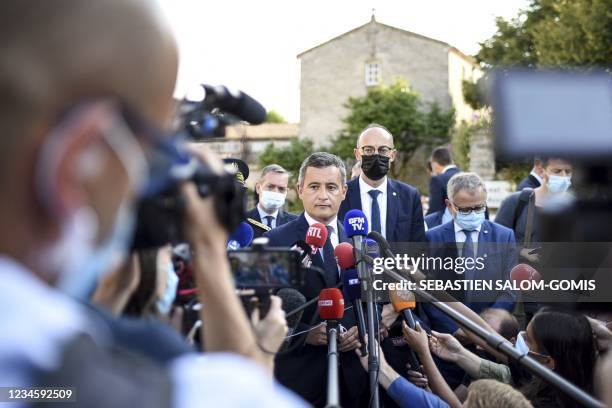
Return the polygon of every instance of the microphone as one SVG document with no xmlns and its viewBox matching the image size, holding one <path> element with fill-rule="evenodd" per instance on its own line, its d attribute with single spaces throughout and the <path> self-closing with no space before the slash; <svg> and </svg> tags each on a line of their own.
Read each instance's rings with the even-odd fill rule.
<svg viewBox="0 0 612 408">
<path fill-rule="evenodd" d="M 306 303 L 306 299 L 304 295 L 298 291 L 292 288 L 282 288 L 275 294 L 282 299 L 282 308 L 286 314 L 294 309 L 298 309 Z M 303 309 L 293 315 L 286 318 L 288 329 L 288 336 L 292 334 L 298 326 L 303 314 Z M 291 341 L 291 337 L 287 337 L 283 345 L 283 349 L 287 347 Z"/>
<path fill-rule="evenodd" d="M 254 232 L 251 226 L 247 223 L 243 221 L 239 225 L 230 236 L 228 240 L 227 249 L 230 250 L 234 250 L 246 247 L 248 247 L 253 240 Z"/>
<path fill-rule="evenodd" d="M 338 365 L 338 352 L 337 348 L 338 336 L 338 322 L 344 315 L 344 300 L 341 291 L 336 288 L 325 288 L 320 293 L 318 303 L 319 315 L 327 322 L 328 360 L 327 407 L 339 407 L 339 388 Z"/>
<path fill-rule="evenodd" d="M 308 228 L 305 241 L 311 246 L 313 255 L 317 253 L 317 249 L 323 248 L 327 239 L 328 232 L 326 227 L 320 223 L 315 223 Z"/>
<path fill-rule="evenodd" d="M 226 87 L 221 85 L 215 86 L 204 84 L 202 86 L 205 92 L 205 96 L 203 104 L 210 109 L 218 108 L 222 111 L 232 114 L 252 124 L 260 124 L 264 122 L 266 118 L 266 111 L 264 107 L 252 97 L 245 93 L 238 90 L 231 90 Z"/>
<path fill-rule="evenodd" d="M 542 277 L 536 269 L 529 265 L 524 263 L 520 263 L 513 267 L 510 273 L 510 277 L 513 282 L 516 282 L 520 285 L 524 281 L 533 281 L 537 282 L 541 280 Z"/>
<path fill-rule="evenodd" d="M 410 329 L 415 330 L 416 324 L 412 311 L 416 306 L 416 299 L 413 293 L 407 290 L 390 290 L 389 294 L 391 302 L 396 313 L 399 313 L 403 317 Z M 411 349 L 408 357 L 410 364 L 415 371 L 420 371 L 420 363 L 414 351 Z"/>
<path fill-rule="evenodd" d="M 298 240 L 293 244 L 291 248 L 297 251 L 300 255 L 300 262 L 302 266 L 309 267 L 311 266 L 311 260 L 310 256 L 312 252 L 312 248 L 309 244 L 302 240 Z"/>
<path fill-rule="evenodd" d="M 365 326 L 365 319 L 361 299 L 361 293 L 360 282 L 357 271 L 354 269 L 355 263 L 354 259 L 353 248 L 351 244 L 344 242 L 336 246 L 334 253 L 337 259 L 339 265 L 343 270 L 342 274 L 343 290 L 346 297 L 352 303 L 359 334 L 361 345 L 360 351 L 362 356 L 367 356 L 367 348 L 365 340 L 366 331 Z"/>
<path fill-rule="evenodd" d="M 368 221 L 365 215 L 361 210 L 354 209 L 347 212 L 344 218 L 344 228 L 347 236 L 353 240 L 354 251 L 360 279 L 365 282 L 368 277 L 368 271 L 366 266 L 361 262 L 362 256 L 360 252 L 362 248 L 362 239 L 367 236 L 368 226 Z"/>
</svg>

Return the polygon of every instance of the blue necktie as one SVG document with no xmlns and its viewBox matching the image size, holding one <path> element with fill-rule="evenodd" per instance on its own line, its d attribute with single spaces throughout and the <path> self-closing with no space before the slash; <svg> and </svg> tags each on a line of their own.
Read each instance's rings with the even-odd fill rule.
<svg viewBox="0 0 612 408">
<path fill-rule="evenodd" d="M 272 223 L 274 219 L 274 217 L 272 216 L 265 216 L 264 218 L 268 227 L 273 228 Z"/>
<path fill-rule="evenodd" d="M 462 256 L 465 258 L 469 257 L 470 258 L 474 258 L 475 256 L 474 246 L 471 234 L 474 231 L 470 230 L 460 230 L 465 234 L 466 238 L 465 241 L 463 245 Z"/>
<path fill-rule="evenodd" d="M 338 274 L 338 268 L 334 253 L 334 249 L 331 240 L 332 233 L 334 232 L 334 228 L 330 225 L 326 226 L 328 232 L 328 236 L 323 248 L 323 261 L 325 268 L 326 276 L 328 280 L 328 284 L 332 285 L 332 286 L 336 284 L 339 277 Z"/>
<path fill-rule="evenodd" d="M 371 214 L 371 231 L 375 231 L 382 234 L 381 225 L 381 221 L 380 208 L 377 200 L 377 196 L 382 193 L 381 191 L 374 189 L 367 193 L 372 197 Z"/>
</svg>

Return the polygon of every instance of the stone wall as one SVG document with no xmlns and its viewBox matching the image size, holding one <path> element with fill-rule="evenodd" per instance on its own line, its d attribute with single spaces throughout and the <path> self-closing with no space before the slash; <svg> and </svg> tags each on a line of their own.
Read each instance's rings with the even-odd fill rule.
<svg viewBox="0 0 612 408">
<path fill-rule="evenodd" d="M 474 131 L 470 143 L 470 171 L 475 172 L 480 175 L 483 180 L 493 180 L 495 176 L 495 160 L 491 130 L 489 127 L 482 127 Z"/>
</svg>

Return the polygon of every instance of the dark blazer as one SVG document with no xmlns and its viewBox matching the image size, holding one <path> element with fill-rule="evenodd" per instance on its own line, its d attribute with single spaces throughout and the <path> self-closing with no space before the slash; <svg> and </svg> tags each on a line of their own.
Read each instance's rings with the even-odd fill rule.
<svg viewBox="0 0 612 408">
<path fill-rule="evenodd" d="M 298 216 L 294 214 L 283 211 L 283 209 L 279 209 L 279 210 L 276 222 L 276 228 L 291 221 L 297 218 Z M 246 218 L 249 219 L 250 218 L 258 222 L 265 224 L 266 223 L 261 220 L 257 206 L 247 212 Z M 267 230 L 264 229 L 253 223 L 248 223 L 253 227 L 254 233 L 254 238 L 261 237 Z"/>
<path fill-rule="evenodd" d="M 402 182 L 388 178 L 387 183 L 386 239 L 390 242 L 425 242 L 425 237 L 423 215 L 420 196 L 416 188 Z M 345 199 L 341 204 L 338 217 L 341 222 L 348 211 L 352 209 L 362 209 L 359 182 L 358 178 L 348 181 L 348 191 Z"/>
<path fill-rule="evenodd" d="M 484 268 L 480 270 L 474 269 L 470 275 L 464 274 L 459 274 L 452 270 L 427 270 L 428 275 L 444 280 L 472 280 L 476 279 L 497 280 L 510 280 L 510 270 L 516 265 L 518 260 L 513 230 L 485 219 L 482 225 L 478 238 L 478 245 L 476 257 L 483 257 Z M 496 291 L 494 286 L 492 291 L 479 290 L 462 292 L 456 291 L 450 293 L 477 313 L 488 307 L 501 308 L 511 311 L 514 305 L 515 295 L 511 290 L 504 290 Z M 458 258 L 458 251 L 455 238 L 454 221 L 446 223 L 427 231 L 427 238 L 430 245 L 429 256 L 445 258 Z M 451 333 L 457 330 L 457 325 L 449 318 L 430 305 L 425 304 L 426 313 L 430 320 L 430 325 L 433 330 Z"/>
<path fill-rule="evenodd" d="M 324 406 L 326 402 L 327 372 L 328 367 L 327 358 L 327 346 L 315 346 L 304 344 L 296 350 L 288 354 L 277 357 L 275 367 L 275 376 L 283 384 L 316 406 Z M 359 400 L 367 399 L 368 381 L 367 374 L 361 365 L 355 351 L 341 352 L 339 358 L 340 366 L 340 391 L 342 406 L 359 406 Z M 322 257 L 317 253 L 312 260 L 312 264 L 326 273 L 320 273 L 313 269 L 307 270 L 304 277 L 305 283 L 300 290 L 309 301 L 320 294 L 321 289 L 334 286 L 340 282 L 338 270 L 326 270 Z M 304 240 L 309 226 L 303 213 L 295 219 L 264 234 L 269 240 L 269 247 L 289 247 L 299 240 Z M 315 325 L 319 323 L 316 303 L 304 311 L 301 322 L 297 327 L 296 332 L 307 330 L 316 313 Z M 356 325 L 353 311 L 346 311 L 341 323 L 347 329 Z M 342 222 L 339 218 L 338 227 L 339 242 L 349 242 L 342 226 Z"/>
<path fill-rule="evenodd" d="M 429 229 L 435 228 L 436 227 L 442 224 L 442 220 L 444 212 L 443 208 L 442 210 L 429 214 L 424 217 L 424 221 L 428 228 Z"/>
<path fill-rule="evenodd" d="M 516 191 L 520 191 L 524 189 L 525 188 L 536 188 L 540 186 L 542 184 L 531 174 L 530 174 L 522 180 L 519 184 Z"/>
<path fill-rule="evenodd" d="M 431 177 L 429 184 L 429 207 L 426 215 L 442 210 L 446 207 L 445 200 L 447 197 L 447 184 L 451 177 L 461 171 L 458 167 L 454 167 L 446 170 L 444 173 Z"/>
</svg>

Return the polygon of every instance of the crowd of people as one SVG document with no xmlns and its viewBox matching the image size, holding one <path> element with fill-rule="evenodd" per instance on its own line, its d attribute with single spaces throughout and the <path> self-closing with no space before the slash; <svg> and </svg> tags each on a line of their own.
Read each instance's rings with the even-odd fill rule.
<svg viewBox="0 0 612 408">
<path fill-rule="evenodd" d="M 137 204 L 156 180 L 151 164 L 172 136 L 171 125 L 175 118 L 172 98 L 177 68 L 177 46 L 159 11 L 149 1 L 129 0 L 37 2 L 30 0 L 6 0 L 0 8 L 0 43 L 4 52 L 0 65 L 0 193 L 0 277 L 0 405 L 23 407 L 46 401 L 40 389 L 74 389 L 73 401 L 52 401 L 86 407 L 188 407 L 197 406 L 276 407 L 325 406 L 327 402 L 328 331 L 313 302 L 291 326 L 280 293 L 269 295 L 263 308 L 247 308 L 235 289 L 236 270 L 242 270 L 246 278 L 288 287 L 285 265 L 275 258 L 252 263 L 228 256 L 229 230 L 219 218 L 218 202 L 203 196 L 192 181 L 182 182 L 185 242 L 134 249 L 130 245 L 137 219 Z M 403 253 L 417 247 L 438 258 L 483 258 L 483 268 L 468 267 L 460 276 L 453 270 L 431 268 L 422 270 L 426 277 L 444 280 L 511 280 L 511 270 L 521 262 L 537 268 L 541 259 L 533 250 L 542 239 L 537 217 L 548 201 L 570 193 L 573 166 L 565 158 L 536 157 L 531 175 L 503 203 L 495 215 L 488 213 L 486 184 L 477 174 L 460 170 L 454 163 L 449 145 L 432 150 L 428 208 L 424 211 L 418 189 L 388 175 L 397 154 L 393 136 L 382 124 L 370 124 L 357 138 L 354 154 L 357 164 L 349 175 L 342 159 L 324 151 L 305 156 L 297 175 L 296 192 L 304 211 L 293 215 L 285 209 L 291 174 L 278 164 L 266 166 L 255 186 L 256 203 L 243 220 L 268 247 L 289 249 L 305 239 L 310 227 L 320 223 L 328 230 L 323 246 L 309 255 L 311 263 L 297 289 L 308 302 L 324 289 L 341 286 L 344 276 L 333 250 L 349 240 L 342 221 L 350 210 L 362 210 L 370 227 Z M 418 302 L 413 310 L 416 326 L 410 327 L 390 302 L 379 301 L 376 308 L 380 403 L 383 407 L 579 407 L 579 403 L 487 343 L 427 302 Z M 452 308 L 584 391 L 612 404 L 608 377 L 612 374 L 612 314 L 589 315 L 553 308 L 504 288 L 496 291 L 450 290 Z M 340 405 L 347 408 L 372 406 L 373 395 L 357 317 L 348 301 L 337 340 Z M 202 144 L 187 144 L 180 147 L 216 175 L 227 173 L 227 166 Z"/>
</svg>

